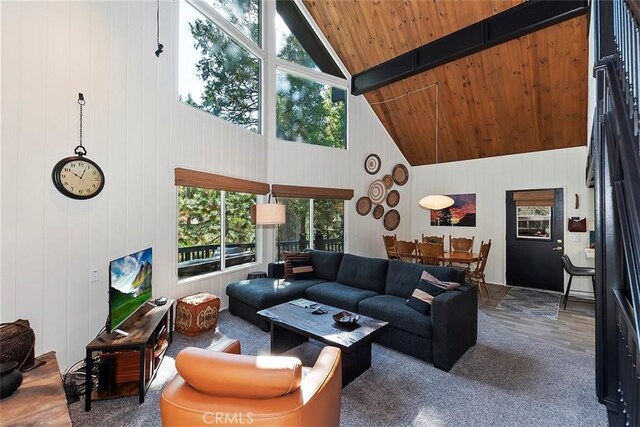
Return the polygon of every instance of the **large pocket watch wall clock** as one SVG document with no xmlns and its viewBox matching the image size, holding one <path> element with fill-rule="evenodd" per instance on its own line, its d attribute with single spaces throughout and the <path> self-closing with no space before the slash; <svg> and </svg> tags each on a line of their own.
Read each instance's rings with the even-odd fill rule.
<svg viewBox="0 0 640 427">
<path fill-rule="evenodd" d="M 104 187 L 105 181 L 104 173 L 97 163 L 86 157 L 87 152 L 82 143 L 82 111 L 85 101 L 82 93 L 80 92 L 78 102 L 80 106 L 80 112 L 79 145 L 74 149 L 75 156 L 68 157 L 61 160 L 54 166 L 52 173 L 52 179 L 55 187 L 59 192 L 68 197 L 75 199 L 89 199 L 99 194 Z"/>
</svg>

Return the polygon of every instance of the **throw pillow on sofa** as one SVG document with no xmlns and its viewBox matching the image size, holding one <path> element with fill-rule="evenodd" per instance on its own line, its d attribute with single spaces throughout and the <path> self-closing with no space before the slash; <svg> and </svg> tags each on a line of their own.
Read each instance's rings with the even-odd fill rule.
<svg viewBox="0 0 640 427">
<path fill-rule="evenodd" d="M 303 280 L 314 279 L 315 275 L 313 267 L 310 259 L 302 260 L 295 259 L 291 259 L 291 261 L 293 276 L 296 280 Z"/>
<path fill-rule="evenodd" d="M 290 252 L 284 251 L 283 254 L 285 262 L 284 277 L 286 279 L 290 279 L 294 278 L 293 268 L 291 260 L 306 261 L 310 261 L 309 253 L 305 252 Z"/>
<path fill-rule="evenodd" d="M 457 288 L 460 284 L 453 282 L 444 282 L 438 279 L 429 273 L 424 271 L 416 288 L 406 304 L 417 311 L 424 315 L 429 315 L 431 312 L 431 305 L 433 298 L 446 291 Z"/>
</svg>

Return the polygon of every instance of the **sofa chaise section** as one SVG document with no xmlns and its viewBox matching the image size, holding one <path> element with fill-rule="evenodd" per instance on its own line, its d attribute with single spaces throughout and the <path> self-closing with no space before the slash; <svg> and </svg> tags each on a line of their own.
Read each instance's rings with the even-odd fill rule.
<svg viewBox="0 0 640 427">
<path fill-rule="evenodd" d="M 292 300 L 306 297 L 306 290 L 310 287 L 323 282 L 323 279 L 300 280 L 294 280 L 263 278 L 259 279 L 245 280 L 229 284 L 226 289 L 226 292 L 229 297 L 229 312 L 233 315 L 238 316 L 255 324 L 265 331 L 270 331 L 270 323 L 260 318 L 256 315 L 257 311 L 277 305 Z"/>
</svg>

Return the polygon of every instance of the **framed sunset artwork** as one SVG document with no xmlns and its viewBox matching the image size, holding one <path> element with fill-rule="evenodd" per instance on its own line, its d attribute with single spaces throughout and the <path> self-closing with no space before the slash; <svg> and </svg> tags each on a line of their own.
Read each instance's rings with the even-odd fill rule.
<svg viewBox="0 0 640 427">
<path fill-rule="evenodd" d="M 470 194 L 461 194 L 447 195 L 454 200 L 454 204 L 451 207 L 440 210 L 431 210 L 430 219 L 430 226 L 457 226 L 476 227 L 476 193 Z"/>
</svg>

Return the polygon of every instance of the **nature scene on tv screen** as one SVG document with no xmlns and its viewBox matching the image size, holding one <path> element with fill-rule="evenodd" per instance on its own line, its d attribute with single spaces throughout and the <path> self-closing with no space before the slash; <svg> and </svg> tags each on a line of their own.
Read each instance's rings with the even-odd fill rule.
<svg viewBox="0 0 640 427">
<path fill-rule="evenodd" d="M 138 307 L 151 298 L 152 288 L 151 289 L 152 267 L 152 250 L 149 248 L 137 253 L 116 260 L 111 263 L 110 272 L 111 276 L 110 297 L 111 316 L 110 321 L 111 329 L 115 328 L 124 320 L 134 312 Z"/>
</svg>

